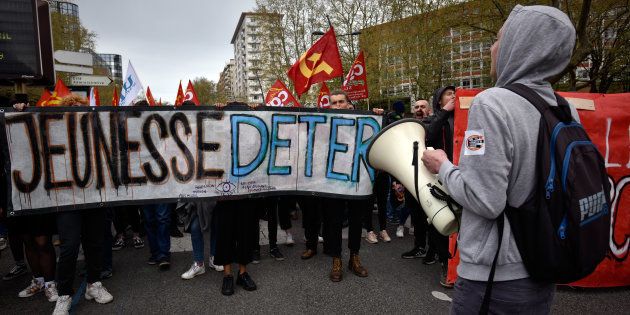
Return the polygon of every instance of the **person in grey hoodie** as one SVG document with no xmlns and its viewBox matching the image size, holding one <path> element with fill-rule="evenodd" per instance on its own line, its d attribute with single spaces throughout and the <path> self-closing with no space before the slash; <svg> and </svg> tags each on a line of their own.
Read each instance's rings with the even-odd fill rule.
<svg viewBox="0 0 630 315">
<path fill-rule="evenodd" d="M 540 113 L 522 97 L 502 87 L 512 83 L 521 83 L 531 88 L 552 106 L 558 106 L 551 84 L 546 80 L 562 71 L 569 62 L 575 42 L 575 30 L 567 15 L 555 8 L 543 6 L 524 6 L 516 5 L 499 32 L 497 40 L 491 48 L 491 74 L 496 80 L 495 88 L 491 88 L 477 95 L 473 101 L 469 113 L 467 129 L 458 167 L 454 166 L 442 150 L 425 151 L 422 158 L 424 165 L 441 179 L 454 199 L 463 206 L 459 237 L 460 263 L 451 312 L 455 314 L 479 312 L 494 256 L 498 247 L 497 219 L 507 205 L 518 207 L 522 205 L 535 187 L 536 152 Z M 490 313 L 511 313 L 526 312 L 534 314 L 549 314 L 555 290 L 554 283 L 539 283 L 530 279 L 511 232 L 509 223 L 505 221 L 505 227 L 495 275 L 490 307 Z M 466 146 L 466 139 L 484 139 L 479 146 Z M 573 107 L 573 117 L 578 116 Z"/>
</svg>

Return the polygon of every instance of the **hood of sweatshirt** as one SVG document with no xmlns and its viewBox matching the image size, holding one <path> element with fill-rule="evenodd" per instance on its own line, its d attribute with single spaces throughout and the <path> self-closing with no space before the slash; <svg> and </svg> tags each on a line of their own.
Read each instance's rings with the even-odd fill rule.
<svg viewBox="0 0 630 315">
<path fill-rule="evenodd" d="M 433 109 L 433 113 L 437 113 L 437 112 L 441 111 L 441 107 L 439 103 L 441 98 L 445 91 L 449 89 L 453 91 L 455 91 L 455 87 L 453 86 L 446 86 L 438 89 L 434 92 L 432 102 Z"/>
<path fill-rule="evenodd" d="M 522 83 L 533 89 L 551 105 L 557 105 L 553 90 L 547 79 L 560 73 L 568 65 L 575 43 L 576 36 L 574 27 L 567 15 L 555 8 L 544 6 L 525 6 L 516 5 L 503 26 L 496 64 L 497 81 L 495 86 L 499 87 L 514 83 Z"/>
</svg>

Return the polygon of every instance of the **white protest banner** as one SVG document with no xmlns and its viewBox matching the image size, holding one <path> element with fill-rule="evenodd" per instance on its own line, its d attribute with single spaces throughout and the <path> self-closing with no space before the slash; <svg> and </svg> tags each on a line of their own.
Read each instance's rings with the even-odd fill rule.
<svg viewBox="0 0 630 315">
<path fill-rule="evenodd" d="M 285 108 L 251 110 L 246 107 L 222 110 L 199 107 L 175 110 L 163 107 L 61 107 L 57 108 L 33 108 L 25 112 L 5 112 L 0 118 L 0 148 L 4 158 L 9 200 L 8 214 L 15 215 L 128 204 L 157 203 L 199 198 L 243 198 L 255 196 L 296 194 L 334 196 L 346 198 L 364 198 L 371 195 L 374 172 L 367 164 L 366 151 L 373 136 L 380 130 L 381 118 L 367 112 Z"/>
</svg>

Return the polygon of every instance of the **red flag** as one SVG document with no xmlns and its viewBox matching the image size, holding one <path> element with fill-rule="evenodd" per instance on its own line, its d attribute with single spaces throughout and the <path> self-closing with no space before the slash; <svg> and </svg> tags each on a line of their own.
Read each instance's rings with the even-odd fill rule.
<svg viewBox="0 0 630 315">
<path fill-rule="evenodd" d="M 343 75 L 342 64 L 333 27 L 331 27 L 308 51 L 304 53 L 288 71 L 288 76 L 294 83 L 296 92 L 299 98 L 313 84 L 325 81 Z"/>
<path fill-rule="evenodd" d="M 301 106 L 285 85 L 285 84 L 278 79 L 270 89 L 266 95 L 265 102 L 267 106 L 282 107 L 299 107 Z"/>
<path fill-rule="evenodd" d="M 99 94 L 98 89 L 97 87 L 92 87 L 90 90 L 89 101 L 89 105 L 92 106 L 100 106 L 100 98 Z"/>
<path fill-rule="evenodd" d="M 156 103 L 152 94 L 149 86 L 147 86 L 146 97 L 148 102 L 150 106 L 156 106 Z"/>
<path fill-rule="evenodd" d="M 119 106 L 120 99 L 119 98 L 117 91 L 117 87 L 116 85 L 113 91 L 112 102 L 112 106 Z"/>
<path fill-rule="evenodd" d="M 50 98 L 52 94 L 51 94 L 49 90 L 44 88 L 41 96 L 39 100 L 37 101 L 36 105 L 37 107 L 44 106 L 43 104 Z"/>
<path fill-rule="evenodd" d="M 65 85 L 61 79 L 58 79 L 53 92 L 51 95 L 46 101 L 42 102 L 42 106 L 59 106 L 61 102 L 61 99 L 66 96 L 71 94 L 71 92 L 67 86 Z"/>
<path fill-rule="evenodd" d="M 196 106 L 200 105 L 200 103 L 198 99 L 192 83 L 190 80 L 189 80 L 185 95 L 184 101 L 192 101 Z"/>
<path fill-rule="evenodd" d="M 359 100 L 368 98 L 368 90 L 367 81 L 366 70 L 363 52 L 359 52 L 359 53 L 352 66 L 342 85 L 342 90 L 346 92 L 350 100 Z"/>
<path fill-rule="evenodd" d="M 329 108 L 331 104 L 330 103 L 330 91 L 325 82 L 323 82 L 321 87 L 317 101 L 317 107 L 320 108 Z"/>
<path fill-rule="evenodd" d="M 181 79 L 179 85 L 179 86 L 176 98 L 174 105 L 175 106 L 181 106 L 184 100 L 184 95 L 181 83 Z"/>
</svg>

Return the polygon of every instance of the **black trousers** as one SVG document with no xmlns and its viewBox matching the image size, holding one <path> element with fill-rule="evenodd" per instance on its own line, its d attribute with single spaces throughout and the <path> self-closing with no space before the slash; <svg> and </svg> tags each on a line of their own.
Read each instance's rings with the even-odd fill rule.
<svg viewBox="0 0 630 315">
<path fill-rule="evenodd" d="M 57 275 L 56 279 L 59 295 L 73 295 L 72 287 L 76 270 L 76 264 L 79 251 L 79 246 L 82 245 L 85 257 L 85 261 L 87 266 L 87 282 L 91 284 L 100 280 L 100 273 L 102 268 L 103 256 L 103 245 L 104 237 L 103 228 L 106 216 L 106 209 L 90 209 L 86 210 L 61 212 L 57 214 L 57 225 L 60 242 L 60 251 L 57 266 Z"/>
<path fill-rule="evenodd" d="M 113 221 L 116 232 L 116 234 L 124 234 L 126 228 L 130 225 L 134 233 L 140 233 L 141 229 L 140 212 L 140 207 L 133 205 L 114 207 L 114 216 Z"/>
<path fill-rule="evenodd" d="M 443 235 L 439 233 L 435 227 L 432 225 L 428 227 L 429 241 L 429 249 L 427 255 L 436 254 L 438 255 L 438 258 L 441 263 L 446 263 L 450 257 L 449 246 L 449 237 Z"/>
<path fill-rule="evenodd" d="M 268 235 L 270 247 L 275 247 L 277 244 L 277 234 L 278 222 L 282 230 L 287 230 L 291 228 L 290 211 L 294 208 L 295 198 L 289 197 L 272 197 L 268 205 L 267 209 L 268 231 L 269 235 Z"/>
<path fill-rule="evenodd" d="M 370 200 L 349 200 L 330 198 L 322 198 L 322 215 L 324 227 L 324 253 L 332 257 L 341 258 L 342 231 L 343 211 L 347 206 L 349 227 L 348 234 L 348 246 L 351 254 L 358 254 L 360 249 L 362 226 L 362 222 L 364 215 L 365 207 L 369 207 Z"/>
<path fill-rule="evenodd" d="M 304 196 L 298 198 L 298 203 L 302 212 L 302 223 L 306 240 L 306 248 L 316 251 L 317 250 L 318 238 L 322 223 L 321 222 L 321 211 L 319 198 Z"/>
<path fill-rule="evenodd" d="M 259 234 L 258 221 L 258 216 L 252 200 L 233 200 L 229 201 L 219 201 L 214 210 L 216 217 L 218 229 L 217 233 L 216 254 L 213 262 L 218 265 L 228 265 L 234 263 L 245 265 L 249 264 L 252 260 L 252 252 L 254 248 L 254 238 L 253 233 Z"/>
<path fill-rule="evenodd" d="M 408 190 L 405 190 L 405 202 L 410 214 L 412 223 L 414 227 L 414 247 L 420 247 L 425 248 L 427 244 L 427 232 L 428 228 L 427 217 L 424 211 L 419 204 Z"/>
<path fill-rule="evenodd" d="M 383 172 L 379 172 L 376 176 L 373 191 L 376 198 L 377 205 L 378 211 L 378 216 L 379 230 L 386 230 L 387 226 L 387 198 L 389 191 L 391 188 L 391 178 L 389 174 Z M 372 207 L 369 207 L 366 213 L 366 216 L 364 220 L 364 225 L 365 229 L 369 232 L 374 230 L 372 222 Z"/>
</svg>

